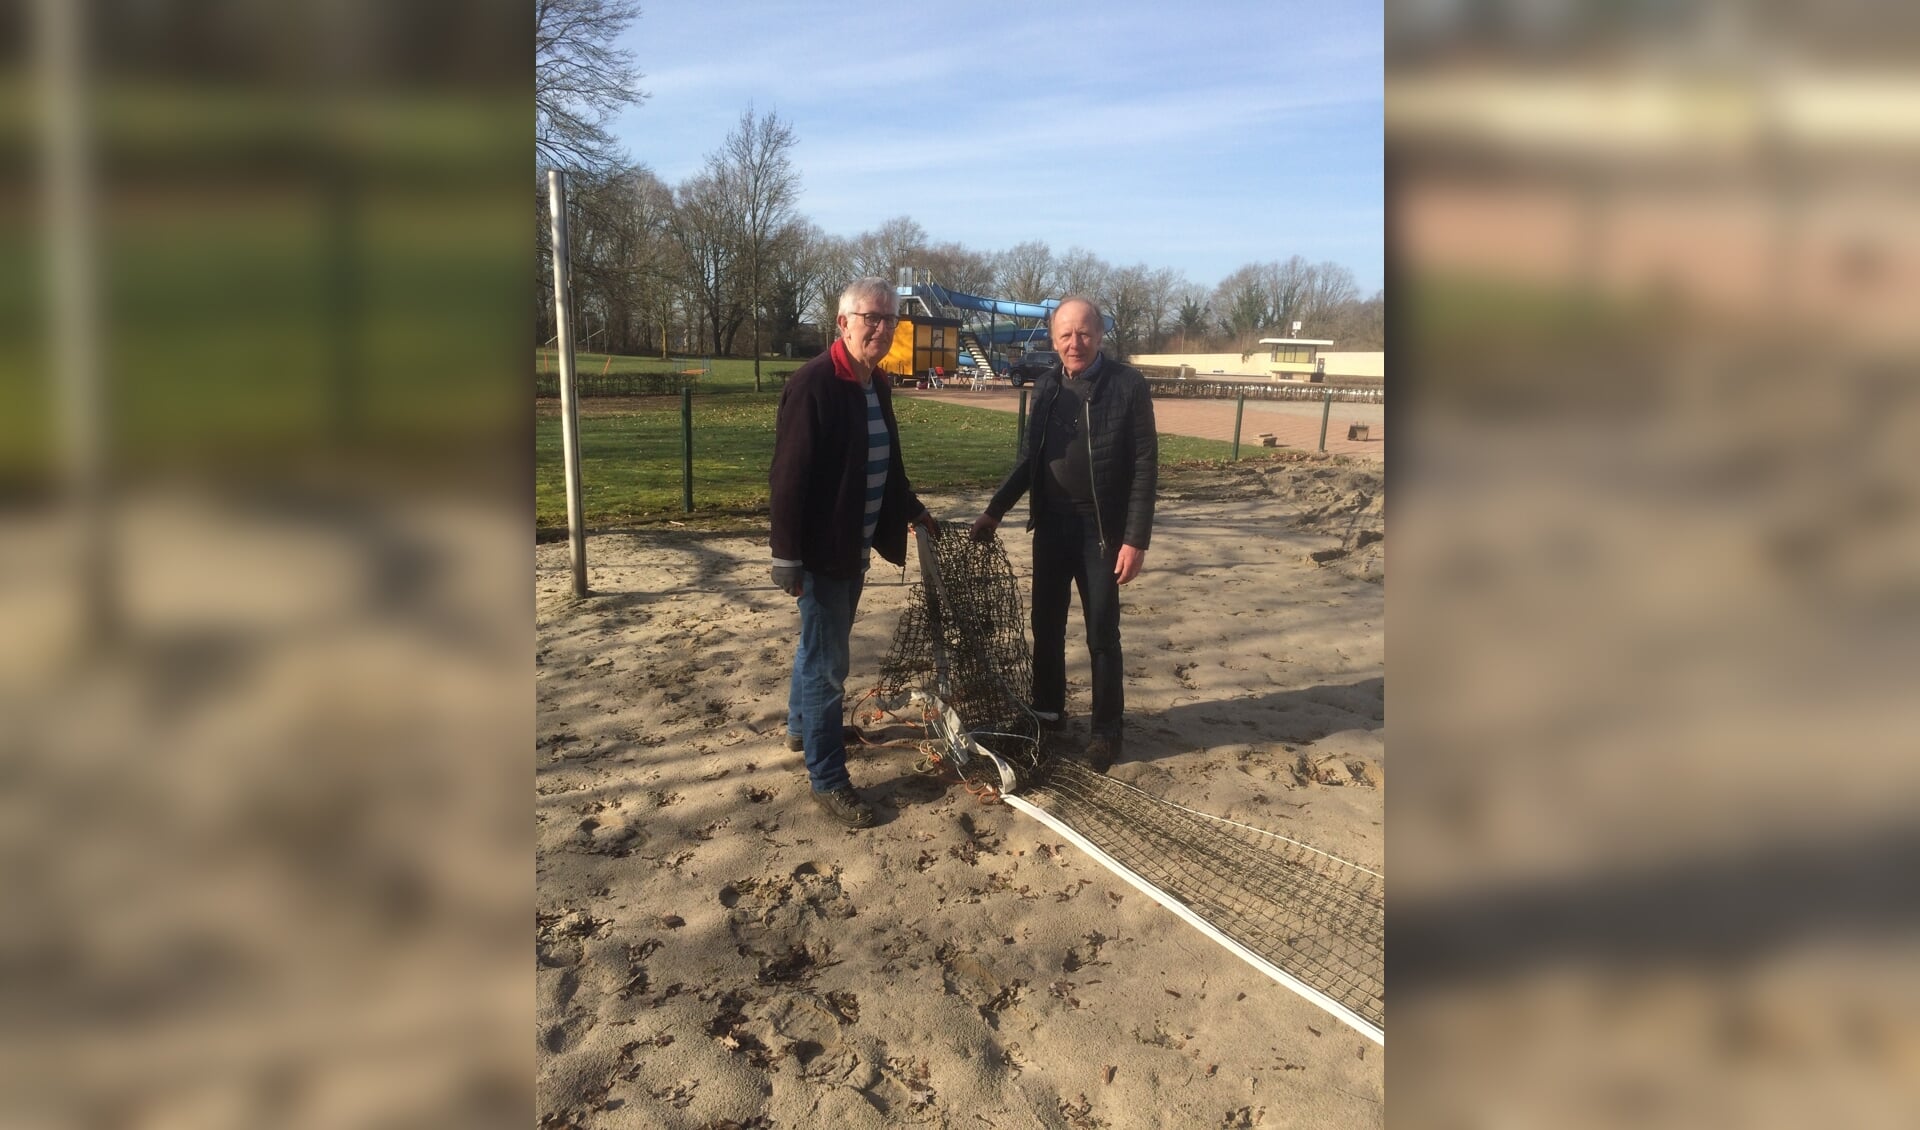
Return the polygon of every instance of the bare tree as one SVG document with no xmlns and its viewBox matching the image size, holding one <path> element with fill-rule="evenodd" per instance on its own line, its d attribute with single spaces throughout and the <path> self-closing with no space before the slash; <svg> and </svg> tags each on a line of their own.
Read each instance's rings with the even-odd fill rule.
<svg viewBox="0 0 1920 1130">
<path fill-rule="evenodd" d="M 1146 291 L 1146 308 L 1145 349 L 1155 352 L 1164 346 L 1170 324 L 1176 315 L 1178 296 L 1188 285 L 1184 276 L 1169 267 L 1150 271 Z"/>
<path fill-rule="evenodd" d="M 737 264 L 739 251 L 725 188 L 708 172 L 684 180 L 675 193 L 675 212 L 672 232 L 679 258 L 679 276 L 693 307 L 694 320 L 699 323 L 713 355 L 723 355 L 746 314 Z"/>
<path fill-rule="evenodd" d="M 1265 292 L 1268 311 L 1265 323 L 1259 327 L 1259 331 L 1279 336 L 1291 336 L 1291 322 L 1302 319 L 1302 308 L 1306 293 L 1313 285 L 1316 269 L 1299 256 L 1295 255 L 1282 262 L 1276 261 L 1255 265 L 1254 276 Z M 1253 343 L 1243 342 L 1240 347 L 1247 348 Z"/>
<path fill-rule="evenodd" d="M 1316 335 L 1334 340 L 1339 350 L 1385 350 L 1385 300 L 1383 291 L 1376 291 L 1371 298 L 1346 302 L 1334 306 L 1321 315 L 1316 324 Z"/>
<path fill-rule="evenodd" d="M 625 163 L 621 149 L 606 129 L 606 123 L 619 109 L 641 102 L 647 95 L 635 85 L 642 76 L 634 67 L 632 53 L 617 47 L 619 37 L 641 12 L 635 0 L 535 0 L 535 163 L 572 170 L 603 171 Z"/>
<path fill-rule="evenodd" d="M 1053 256 L 1047 244 L 1041 241 L 1030 241 L 1017 244 L 994 257 L 997 291 L 1003 296 L 1016 302 L 1037 303 L 1059 295 Z"/>
<path fill-rule="evenodd" d="M 1359 301 L 1359 293 L 1350 270 L 1331 261 L 1312 265 L 1297 255 L 1286 260 L 1244 265 L 1221 281 L 1212 299 L 1221 329 L 1244 354 L 1255 346 L 1261 336 L 1293 336 L 1293 322 L 1302 323 L 1301 332 L 1324 336 L 1324 327 L 1315 328 L 1345 306 Z"/>
<path fill-rule="evenodd" d="M 1262 328 L 1283 336 L 1291 336 L 1293 322 L 1302 322 L 1301 332 L 1313 336 L 1323 336 L 1314 326 L 1336 308 L 1359 299 L 1358 288 L 1349 269 L 1330 261 L 1309 263 L 1296 254 L 1284 261 L 1256 265 L 1256 275 L 1266 292 L 1270 313 L 1269 324 Z"/>
<path fill-rule="evenodd" d="M 922 261 L 927 245 L 927 234 L 920 224 L 903 214 L 886 220 L 875 230 L 861 233 L 851 241 L 851 266 L 855 277 L 875 276 L 896 280 L 898 268 L 926 266 Z"/>
<path fill-rule="evenodd" d="M 1108 271 L 1102 298 L 1105 311 L 1113 320 L 1113 328 L 1106 339 L 1114 356 L 1123 359 L 1139 351 L 1145 335 L 1153 282 L 1151 269 L 1143 263 Z"/>
<path fill-rule="evenodd" d="M 837 313 L 837 303 L 839 295 L 849 281 L 863 276 L 856 266 L 855 241 L 842 237 L 825 235 L 815 250 L 820 262 L 820 271 L 809 312 L 823 328 L 833 324 Z M 833 331 L 827 330 L 829 338 Z"/>
<path fill-rule="evenodd" d="M 1056 279 L 1061 295 L 1077 293 L 1099 296 L 1104 292 L 1112 268 L 1092 251 L 1076 246 L 1060 257 L 1056 266 Z"/>
<path fill-rule="evenodd" d="M 772 246 L 767 271 L 765 307 L 771 342 L 815 346 L 815 336 L 800 329 L 818 304 L 820 292 L 831 285 L 836 294 L 843 283 L 830 281 L 834 277 L 836 249 L 832 238 L 811 222 L 798 219 L 781 230 Z"/>
<path fill-rule="evenodd" d="M 921 255 L 921 262 L 929 271 L 934 281 L 947 289 L 969 294 L 982 295 L 991 294 L 994 282 L 994 270 L 992 260 L 984 254 L 970 250 L 955 242 L 948 242 L 925 248 Z"/>
<path fill-rule="evenodd" d="M 1230 341 L 1233 347 L 1243 352 L 1250 350 L 1264 331 L 1275 323 L 1274 307 L 1262 266 L 1258 264 L 1247 264 L 1237 269 L 1222 280 L 1215 289 L 1211 303 L 1220 330 Z"/>
<path fill-rule="evenodd" d="M 1295 297 L 1295 305 L 1288 322 L 1297 320 L 1303 323 L 1303 333 L 1318 337 L 1328 337 L 1328 323 L 1343 307 L 1361 300 L 1358 288 L 1350 269 L 1330 261 L 1324 261 L 1310 268 Z"/>
<path fill-rule="evenodd" d="M 619 169 L 604 175 L 580 174 L 570 198 L 570 235 L 576 305 L 583 318 L 598 325 L 587 333 L 607 352 L 636 352 L 636 347 L 654 341 L 669 300 L 674 254 L 668 235 L 673 215 L 672 192 L 648 169 L 638 166 Z"/>
<path fill-rule="evenodd" d="M 721 187 L 739 251 L 747 269 L 746 298 L 752 323 L 752 349 L 756 392 L 761 389 L 761 337 L 762 277 L 770 246 L 778 231 L 793 220 L 800 179 L 787 154 L 798 141 L 792 126 L 771 112 L 761 117 L 749 106 L 719 150 L 707 157 L 707 172 Z"/>
</svg>

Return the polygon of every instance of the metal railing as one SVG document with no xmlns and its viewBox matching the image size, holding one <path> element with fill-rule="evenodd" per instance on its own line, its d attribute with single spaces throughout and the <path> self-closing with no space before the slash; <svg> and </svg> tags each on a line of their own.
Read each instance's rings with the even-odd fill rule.
<svg viewBox="0 0 1920 1130">
<path fill-rule="evenodd" d="M 1268 383 L 1252 380 L 1225 380 L 1196 377 L 1184 379 L 1165 377 L 1148 377 L 1147 382 L 1153 397 L 1232 399 L 1240 397 L 1259 400 L 1320 402 L 1327 399 L 1344 403 L 1385 403 L 1385 387 L 1360 387 L 1302 382 Z"/>
</svg>

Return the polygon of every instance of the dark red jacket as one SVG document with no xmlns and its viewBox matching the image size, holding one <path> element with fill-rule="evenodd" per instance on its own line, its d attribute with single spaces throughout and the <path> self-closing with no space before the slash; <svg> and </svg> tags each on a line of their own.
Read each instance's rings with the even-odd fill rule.
<svg viewBox="0 0 1920 1130">
<path fill-rule="evenodd" d="M 845 349 L 837 340 L 829 350 L 810 361 L 788 377 L 781 396 L 770 477 L 772 558 L 799 561 L 810 571 L 842 579 L 858 575 L 866 561 L 862 546 L 868 448 L 866 393 L 856 379 L 836 371 L 834 353 Z M 890 440 L 890 464 L 872 548 L 894 565 L 904 565 L 908 522 L 923 509 L 905 473 L 888 377 L 876 369 L 873 382 Z"/>
</svg>

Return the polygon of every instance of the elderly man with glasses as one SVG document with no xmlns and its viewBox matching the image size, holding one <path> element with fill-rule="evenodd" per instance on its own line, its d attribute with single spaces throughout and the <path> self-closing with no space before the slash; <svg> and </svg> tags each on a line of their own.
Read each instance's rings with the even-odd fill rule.
<svg viewBox="0 0 1920 1130">
<path fill-rule="evenodd" d="M 801 626 L 791 676 L 787 730 L 789 750 L 803 751 L 814 799 L 832 818 L 853 828 L 870 826 L 877 819 L 874 808 L 854 788 L 845 765 L 844 689 L 850 662 L 850 637 L 871 549 L 895 565 L 904 565 L 909 523 L 938 532 L 937 522 L 917 498 L 905 473 L 888 382 L 877 368 L 891 348 L 897 318 L 895 290 L 884 278 L 868 277 L 851 282 L 838 299 L 837 336 L 827 351 L 790 375 L 781 396 L 770 477 L 772 576 L 777 588 L 797 598 Z"/>
</svg>

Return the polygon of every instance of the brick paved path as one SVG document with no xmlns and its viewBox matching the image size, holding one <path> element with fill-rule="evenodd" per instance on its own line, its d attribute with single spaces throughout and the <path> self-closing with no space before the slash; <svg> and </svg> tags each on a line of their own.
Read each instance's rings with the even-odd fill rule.
<svg viewBox="0 0 1920 1130">
<path fill-rule="evenodd" d="M 1314 451 L 1318 446 L 1323 406 L 1317 402 L 1247 400 L 1241 426 L 1241 449 L 1243 455 L 1260 447 L 1259 433 L 1274 433 L 1278 447 Z M 1232 400 L 1157 398 L 1154 403 L 1156 424 L 1160 432 L 1232 442 L 1236 403 Z M 1385 461 L 1383 405 L 1335 402 L 1327 426 L 1327 452 Z M 954 384 L 940 390 L 896 389 L 896 395 L 1017 412 L 1020 391 L 1003 383 L 977 392 Z M 1371 434 L 1367 440 L 1347 440 L 1349 424 L 1369 424 Z"/>
</svg>

